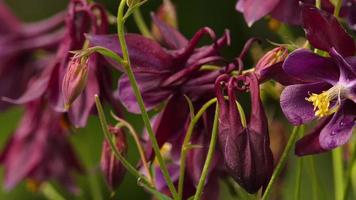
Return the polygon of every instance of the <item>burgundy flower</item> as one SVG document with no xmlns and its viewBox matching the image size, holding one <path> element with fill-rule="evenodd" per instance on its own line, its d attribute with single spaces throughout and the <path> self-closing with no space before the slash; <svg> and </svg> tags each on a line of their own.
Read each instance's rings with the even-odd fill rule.
<svg viewBox="0 0 356 200">
<path fill-rule="evenodd" d="M 102 149 L 101 160 L 101 168 L 105 176 L 105 178 L 108 184 L 112 189 L 117 187 L 121 182 L 124 176 L 126 170 L 119 160 L 117 160 L 112 152 L 112 150 L 107 140 L 104 140 Z M 116 146 L 117 150 L 122 154 L 120 155 L 126 156 L 127 152 L 127 144 L 126 137 L 124 133 L 121 129 L 114 127 L 109 127 L 109 132 L 115 136 Z"/>
<path fill-rule="evenodd" d="M 270 147 L 268 129 L 268 124 L 267 120 L 260 97 L 258 80 L 256 75 L 252 73 L 245 76 L 233 77 L 229 79 L 227 75 L 220 76 L 216 82 L 216 93 L 220 107 L 219 126 L 219 138 L 220 148 L 224 157 L 226 167 L 229 173 L 234 179 L 237 182 L 250 193 L 256 193 L 262 186 L 265 187 L 268 182 L 273 170 L 273 156 Z M 249 121 L 246 123 L 239 113 L 237 106 L 237 102 L 236 95 L 247 90 L 247 88 L 251 96 L 251 111 Z M 228 99 L 227 101 L 224 96 L 224 87 L 226 87 Z"/>
<path fill-rule="evenodd" d="M 64 101 L 62 92 L 62 83 L 68 63 L 72 55 L 69 51 L 82 49 L 86 40 L 84 34 L 87 33 L 103 34 L 107 32 L 107 27 L 108 25 L 106 13 L 100 5 L 96 4 L 89 4 L 84 0 L 71 0 L 67 12 L 66 18 L 64 38 L 61 40 L 55 57 L 50 64 L 43 68 L 38 76 L 32 77 L 27 87 L 27 90 L 17 99 L 6 99 L 13 103 L 21 104 L 35 100 L 44 97 L 48 98 L 51 106 L 58 112 L 64 112 Z M 74 101 L 68 112 L 70 122 L 77 127 L 81 127 L 85 126 L 88 118 L 94 106 L 94 94 L 100 94 L 101 89 L 105 87 L 99 84 L 105 83 L 106 81 L 99 83 L 98 78 L 100 80 L 104 69 L 99 69 L 98 65 L 100 61 L 98 55 L 92 55 L 88 61 L 88 83 L 86 87 L 79 97 Z"/>
<path fill-rule="evenodd" d="M 46 66 L 52 58 L 52 55 L 55 49 L 63 37 L 63 31 L 58 27 L 64 23 L 64 14 L 60 13 L 48 19 L 42 21 L 30 23 L 24 23 L 17 19 L 2 1 L 0 3 L 0 23 L 2 24 L 0 30 L 0 98 L 4 96 L 12 98 L 18 98 L 25 90 L 32 76 L 34 76 Z M 44 58 L 34 60 L 35 54 L 38 50 L 42 50 L 45 54 Z M 4 101 L 0 101 L 0 110 L 6 109 L 10 104 Z"/>
<path fill-rule="evenodd" d="M 299 49 L 290 54 L 283 66 L 285 72 L 296 79 L 303 81 L 305 84 L 297 84 L 286 87 L 282 93 L 281 98 L 281 107 L 288 120 L 295 125 L 304 124 L 321 117 L 324 121 L 314 129 L 311 133 L 297 142 L 296 151 L 297 156 L 322 152 L 330 150 L 346 143 L 350 137 L 356 120 L 356 69 L 355 44 L 352 38 L 343 30 L 341 26 L 334 17 L 311 6 L 303 6 L 303 12 L 304 22 L 308 39 L 313 46 L 325 51 L 329 52 L 331 57 L 322 57 L 304 49 Z"/>
<path fill-rule="evenodd" d="M 185 132 L 184 128 L 189 116 L 189 109 L 183 94 L 185 94 L 194 102 L 206 100 L 214 96 L 214 83 L 215 79 L 220 73 L 219 71 L 209 72 L 199 70 L 203 64 L 209 63 L 222 60 L 218 53 L 218 50 L 229 43 L 229 36 L 228 32 L 221 38 L 215 41 L 215 35 L 213 31 L 209 28 L 201 28 L 195 35 L 192 40 L 188 41 L 183 35 L 173 28 L 165 24 L 153 15 L 154 21 L 161 33 L 162 41 L 167 48 L 162 47 L 159 43 L 136 34 L 127 34 L 126 39 L 133 69 L 147 109 L 151 109 L 166 101 L 166 105 L 164 109 L 155 120 L 154 127 L 158 143 L 161 147 L 167 140 Z M 117 99 L 121 101 L 128 111 L 135 113 L 139 113 L 140 111 L 138 106 L 127 76 L 123 75 L 120 79 L 118 89 L 115 93 Z M 121 55 L 121 48 L 116 35 L 92 35 L 88 37 L 92 45 L 102 46 L 112 50 Z M 198 41 L 205 35 L 209 35 L 215 42 L 213 44 L 197 48 Z M 109 60 L 118 70 L 123 71 L 122 66 Z M 147 150 L 148 156 L 152 157 L 151 150 Z"/>
<path fill-rule="evenodd" d="M 68 140 L 68 128 L 62 114 L 54 112 L 42 101 L 35 101 L 26 105 L 26 111 L 21 121 L 19 126 L 8 142 L 0 157 L 0 162 L 4 165 L 5 175 L 5 181 L 4 185 L 6 189 L 11 189 L 24 179 L 34 180 L 38 182 L 48 181 L 53 179 L 58 181 L 65 186 L 72 192 L 78 192 L 70 174 L 74 172 L 82 172 L 83 170 L 75 155 L 75 154 Z"/>
</svg>

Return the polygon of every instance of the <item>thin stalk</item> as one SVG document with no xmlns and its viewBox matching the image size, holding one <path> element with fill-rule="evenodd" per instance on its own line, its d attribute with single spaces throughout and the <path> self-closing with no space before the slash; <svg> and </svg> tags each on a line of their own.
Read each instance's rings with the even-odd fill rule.
<svg viewBox="0 0 356 200">
<path fill-rule="evenodd" d="M 133 13 L 133 18 L 134 16 L 135 23 L 137 26 L 142 35 L 148 38 L 153 38 L 151 33 L 146 24 L 143 18 L 141 13 L 140 8 L 136 8 Z"/>
<path fill-rule="evenodd" d="M 218 123 L 219 109 L 218 104 L 216 104 L 215 113 L 212 132 L 211 139 L 207 156 L 202 172 L 197 188 L 194 198 L 194 200 L 199 200 L 202 194 L 203 190 L 209 170 L 211 164 L 215 149 L 217 139 L 218 131 Z"/>
<path fill-rule="evenodd" d="M 284 167 L 291 149 L 297 137 L 300 127 L 294 127 L 291 135 L 283 152 L 279 162 L 274 171 L 270 180 L 264 193 L 262 197 L 262 200 L 267 200 L 272 189 L 272 187 L 275 182 L 282 171 L 283 167 Z"/>
<path fill-rule="evenodd" d="M 46 183 L 42 186 L 41 187 L 41 191 L 45 197 L 49 200 L 65 200 L 65 198 L 54 188 L 52 184 L 48 183 Z"/>
<path fill-rule="evenodd" d="M 141 116 L 148 133 L 150 140 L 161 170 L 168 187 L 174 199 L 178 198 L 177 197 L 177 192 L 174 186 L 170 176 L 166 165 L 160 152 L 160 148 L 159 147 L 149 119 L 140 90 L 131 67 L 127 46 L 124 35 L 124 21 L 123 19 L 126 2 L 126 0 L 121 0 L 118 8 L 117 15 L 117 26 L 118 36 L 121 46 L 124 62 L 124 68 L 128 77 L 133 90 L 137 101 L 141 111 Z"/>
<path fill-rule="evenodd" d="M 356 162 L 356 145 L 354 145 L 352 155 L 350 162 L 349 167 L 347 170 L 346 175 L 346 181 L 345 188 L 343 194 L 343 198 L 341 199 L 346 200 L 348 196 L 348 195 L 351 185 L 352 170 Z"/>
<path fill-rule="evenodd" d="M 332 151 L 333 170 L 334 180 L 335 199 L 336 200 L 341 200 L 343 197 L 344 186 L 344 182 L 343 178 L 344 176 L 343 169 L 344 171 L 342 153 L 342 148 L 337 148 Z"/>
<path fill-rule="evenodd" d="M 321 9 L 321 0 L 316 0 L 315 5 L 318 9 Z"/>
<path fill-rule="evenodd" d="M 188 150 L 190 149 L 189 146 L 190 141 L 193 130 L 195 125 L 199 120 L 204 113 L 212 104 L 216 103 L 217 99 L 215 98 L 213 98 L 203 105 L 202 107 L 194 117 L 191 121 L 190 123 L 184 139 L 181 151 L 180 170 L 179 182 L 178 183 L 178 198 L 179 200 L 182 199 L 183 189 L 184 178 L 185 170 L 186 158 Z"/>
<path fill-rule="evenodd" d="M 136 168 L 131 165 L 121 154 L 116 147 L 112 138 L 112 135 L 109 133 L 107 121 L 98 95 L 95 95 L 95 99 L 96 105 L 98 111 L 99 119 L 102 127 L 103 133 L 104 131 L 105 138 L 109 144 L 112 151 L 115 157 L 121 162 L 128 172 L 135 176 L 137 178 L 143 180 L 144 183 L 147 184 L 147 181 L 145 177 L 141 176 L 141 174 L 136 169 Z"/>
<path fill-rule="evenodd" d="M 296 176 L 295 193 L 294 198 L 295 200 L 299 200 L 300 198 L 301 187 L 301 183 L 303 168 L 303 157 L 297 157 L 297 171 Z M 300 132 L 299 136 L 300 138 L 303 137 L 304 133 L 304 126 L 302 126 L 299 132 Z"/>
<path fill-rule="evenodd" d="M 333 15 L 337 18 L 339 17 L 340 10 L 342 5 L 342 0 L 337 0 L 335 6 L 334 4 L 335 7 Z"/>
<path fill-rule="evenodd" d="M 134 128 L 132 127 L 130 123 L 129 123 L 123 119 L 116 116 L 114 116 L 116 120 L 118 120 L 120 124 L 127 128 L 131 134 L 134 139 L 135 142 L 144 168 L 148 176 L 149 182 L 153 185 L 151 186 L 155 186 L 154 180 L 150 168 L 149 170 L 148 162 L 145 155 L 143 148 L 138 135 Z"/>
<path fill-rule="evenodd" d="M 314 157 L 312 155 L 309 160 L 310 162 L 311 175 L 312 181 L 313 199 L 315 200 L 319 200 L 319 190 L 320 192 L 319 186 L 320 184 L 315 165 Z"/>
</svg>

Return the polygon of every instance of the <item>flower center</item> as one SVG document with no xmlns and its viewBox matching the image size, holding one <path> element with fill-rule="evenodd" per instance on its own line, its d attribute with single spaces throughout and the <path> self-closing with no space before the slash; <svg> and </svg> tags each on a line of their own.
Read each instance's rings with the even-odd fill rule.
<svg viewBox="0 0 356 200">
<path fill-rule="evenodd" d="M 311 93 L 309 97 L 305 99 L 307 100 L 307 101 L 312 103 L 314 107 L 315 116 L 319 117 L 320 118 L 334 113 L 338 110 L 342 96 L 343 97 L 345 93 L 345 88 L 339 85 L 335 85 L 328 90 L 323 92 L 319 94 Z M 335 100 L 337 100 L 335 104 L 331 107 L 330 106 L 331 102 Z"/>
</svg>

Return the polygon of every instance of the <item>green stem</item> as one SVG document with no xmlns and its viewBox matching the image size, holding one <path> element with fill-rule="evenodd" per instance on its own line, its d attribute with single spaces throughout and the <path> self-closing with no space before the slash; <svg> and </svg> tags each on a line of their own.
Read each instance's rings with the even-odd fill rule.
<svg viewBox="0 0 356 200">
<path fill-rule="evenodd" d="M 141 176 L 141 175 L 136 169 L 136 168 L 131 165 L 121 154 L 116 147 L 112 138 L 112 135 L 109 133 L 107 121 L 99 98 L 96 94 L 95 97 L 96 106 L 98 111 L 98 113 L 100 122 L 106 139 L 115 157 L 121 162 L 128 172 L 135 176 L 136 178 L 141 179 L 143 180 L 146 185 L 148 183 L 145 177 Z"/>
<path fill-rule="evenodd" d="M 124 21 L 123 19 L 126 2 L 126 0 L 121 0 L 120 4 L 118 8 L 117 17 L 117 26 L 118 36 L 120 43 L 122 51 L 124 61 L 124 66 L 126 73 L 128 77 L 136 98 L 141 111 L 141 115 L 149 136 L 150 140 L 161 170 L 168 187 L 174 199 L 178 198 L 177 197 L 177 192 L 174 186 L 170 176 L 166 165 L 160 152 L 160 148 L 159 147 L 148 116 L 140 90 L 138 87 L 134 74 L 132 70 L 124 34 Z"/>
<path fill-rule="evenodd" d="M 49 200 L 65 200 L 65 198 L 54 188 L 52 184 L 48 183 L 46 183 L 42 186 L 41 187 L 41 191 L 45 197 Z"/>
<path fill-rule="evenodd" d="M 356 145 L 354 145 L 352 155 L 350 162 L 349 167 L 346 173 L 346 181 L 345 188 L 343 194 L 343 198 L 341 199 L 346 200 L 351 186 L 351 184 L 352 170 L 356 161 Z"/>
<path fill-rule="evenodd" d="M 318 9 L 321 9 L 321 0 L 316 0 L 315 5 Z"/>
<path fill-rule="evenodd" d="M 320 184 L 316 169 L 315 164 L 314 158 L 312 155 L 309 159 L 310 163 L 311 175 L 312 180 L 313 198 L 315 200 L 319 200 L 319 190 L 320 192 L 319 186 L 319 182 Z"/>
<path fill-rule="evenodd" d="M 151 33 L 146 24 L 143 18 L 141 13 L 140 8 L 136 8 L 133 13 L 133 16 L 136 24 L 138 28 L 142 34 L 144 36 L 148 38 L 153 38 Z"/>
<path fill-rule="evenodd" d="M 337 148 L 332 151 L 333 168 L 334 180 L 335 199 L 336 200 L 341 200 L 343 196 L 344 184 L 343 178 L 344 176 L 343 172 L 344 168 L 343 170 L 342 148 Z"/>
<path fill-rule="evenodd" d="M 333 13 L 336 18 L 340 17 L 339 16 L 340 11 L 342 4 L 342 0 L 337 0 L 334 11 L 334 13 Z"/>
<path fill-rule="evenodd" d="M 217 99 L 215 98 L 213 98 L 203 105 L 201 108 L 191 121 L 190 123 L 184 139 L 181 151 L 180 169 L 180 173 L 178 185 L 178 198 L 179 200 L 182 199 L 183 189 L 184 178 L 185 170 L 186 158 L 188 150 L 190 149 L 189 146 L 190 141 L 193 130 L 195 125 L 199 120 L 204 113 L 212 104 L 216 103 Z"/>
<path fill-rule="evenodd" d="M 272 189 L 272 187 L 275 182 L 282 171 L 283 167 L 284 167 L 291 149 L 297 137 L 300 127 L 294 127 L 291 135 L 283 152 L 279 162 L 274 171 L 270 180 L 264 193 L 262 197 L 262 200 L 267 200 Z"/>
<path fill-rule="evenodd" d="M 294 198 L 295 200 L 299 200 L 300 199 L 301 183 L 302 174 L 303 168 L 303 158 L 296 158 L 298 159 L 297 162 L 297 171 L 296 176 L 295 193 Z"/>
<path fill-rule="evenodd" d="M 135 142 L 143 165 L 144 170 L 145 169 L 149 179 L 149 181 L 152 185 L 153 186 L 155 185 L 153 177 L 150 168 L 149 170 L 148 162 L 146 158 L 145 153 L 142 146 L 138 135 L 134 128 L 131 125 L 131 124 L 124 120 L 116 116 L 114 116 L 115 119 L 119 121 L 119 123 L 128 129 L 134 139 Z"/>
<path fill-rule="evenodd" d="M 194 198 L 194 200 L 199 200 L 201 196 L 206 180 L 212 160 L 214 154 L 216 143 L 218 132 L 218 124 L 219 108 L 217 103 L 216 105 L 215 114 L 213 124 L 212 134 L 208 152 L 207 155 L 207 156 L 202 172 L 197 188 Z"/>
</svg>

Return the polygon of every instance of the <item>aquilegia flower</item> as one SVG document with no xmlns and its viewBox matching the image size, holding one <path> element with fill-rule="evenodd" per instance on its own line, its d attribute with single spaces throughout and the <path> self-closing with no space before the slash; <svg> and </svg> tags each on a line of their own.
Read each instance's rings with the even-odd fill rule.
<svg viewBox="0 0 356 200">
<path fill-rule="evenodd" d="M 65 186 L 72 192 L 78 192 L 71 176 L 74 172 L 84 172 L 76 157 L 68 138 L 69 132 L 67 122 L 63 114 L 54 111 L 42 100 L 36 101 L 26 104 L 26 111 L 15 133 L 12 135 L 0 156 L 0 162 L 4 165 L 5 177 L 4 185 L 7 190 L 11 189 L 16 186 L 19 182 L 26 179 L 35 182 L 40 183 L 55 179 Z"/>
<path fill-rule="evenodd" d="M 53 59 L 53 53 L 58 46 L 64 35 L 63 30 L 59 28 L 64 22 L 65 17 L 64 13 L 60 13 L 48 19 L 37 22 L 29 23 L 24 23 L 17 19 L 7 7 L 3 1 L 0 1 L 0 23 L 2 24 L 0 28 L 0 98 L 4 96 L 11 98 L 19 98 L 25 90 L 32 76 L 36 76 L 45 66 L 49 65 L 51 59 Z M 0 101 L 0 111 L 4 110 L 11 105 L 8 102 Z M 37 59 L 35 59 L 37 51 L 41 50 L 43 56 Z"/>
<path fill-rule="evenodd" d="M 55 56 L 50 63 L 43 67 L 38 75 L 32 77 L 27 86 L 27 90 L 18 98 L 14 99 L 6 98 L 6 100 L 13 103 L 22 104 L 44 97 L 48 98 L 50 104 L 57 112 L 64 112 L 65 105 L 62 90 L 62 84 L 68 64 L 72 56 L 70 51 L 75 50 L 82 49 L 86 40 L 84 33 L 104 34 L 107 33 L 108 23 L 106 12 L 101 6 L 95 3 L 88 3 L 84 0 L 71 0 L 69 4 L 65 21 L 65 30 L 64 37 L 60 40 L 60 44 Z M 109 78 L 102 78 L 106 72 L 105 66 L 99 67 L 100 60 L 98 55 L 92 55 L 87 62 L 88 71 L 87 84 L 85 89 L 73 103 L 68 111 L 68 115 L 71 123 L 77 127 L 85 127 L 88 118 L 92 111 L 94 106 L 94 94 L 98 94 L 103 93 L 102 97 L 106 97 L 109 92 L 103 91 L 111 88 L 106 85 Z"/>
<path fill-rule="evenodd" d="M 259 85 L 257 77 L 253 72 L 249 74 L 239 76 L 236 78 L 223 75 L 216 80 L 216 94 L 220 108 L 219 125 L 219 140 L 220 148 L 224 157 L 225 164 L 230 176 L 250 193 L 256 193 L 261 187 L 265 187 L 269 180 L 273 170 L 273 156 L 270 148 L 267 117 L 264 111 L 262 103 L 260 99 Z M 246 92 L 247 88 L 251 96 L 251 109 L 250 118 L 247 122 L 240 114 L 238 108 L 236 95 Z M 224 90 L 228 97 L 227 101 L 224 96 Z"/>
<path fill-rule="evenodd" d="M 281 107 L 288 120 L 295 125 L 305 124 L 315 119 L 322 119 L 323 121 L 308 135 L 298 141 L 296 148 L 296 154 L 303 155 L 322 152 L 330 150 L 346 143 L 349 139 L 355 126 L 356 114 L 356 69 L 355 42 L 343 29 L 336 19 L 332 16 L 311 6 L 303 6 L 303 19 L 308 39 L 313 46 L 325 51 L 329 52 L 331 57 L 322 57 L 308 50 L 303 49 L 299 49 L 290 54 L 283 66 L 286 73 L 305 83 L 287 86 L 282 93 L 281 98 Z"/>
</svg>

